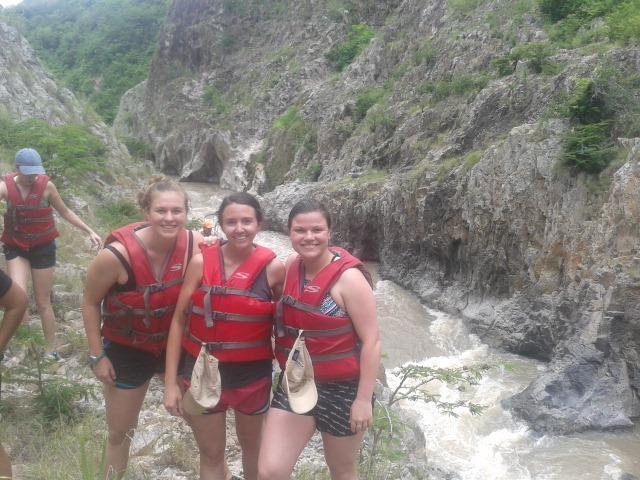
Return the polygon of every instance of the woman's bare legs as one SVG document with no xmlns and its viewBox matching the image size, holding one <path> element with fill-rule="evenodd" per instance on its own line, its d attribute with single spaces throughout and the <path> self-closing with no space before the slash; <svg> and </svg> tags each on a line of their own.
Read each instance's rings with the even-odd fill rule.
<svg viewBox="0 0 640 480">
<path fill-rule="evenodd" d="M 44 335 L 47 345 L 47 352 L 51 352 L 55 350 L 56 346 L 55 329 L 55 318 L 51 302 L 51 294 L 54 277 L 55 267 L 40 269 L 31 269 L 31 274 L 35 300 L 38 312 L 41 319 Z"/>
<path fill-rule="evenodd" d="M 226 413 L 214 413 L 216 414 L 191 416 L 185 414 L 185 418 L 190 425 L 193 431 L 195 439 L 198 445 L 200 454 L 200 480 L 226 480 L 227 476 L 225 458 L 226 434 Z"/>
<path fill-rule="evenodd" d="M 235 410 L 235 420 L 236 432 L 242 451 L 242 457 L 244 480 L 257 480 L 258 474 L 258 458 L 261 442 L 261 432 L 264 424 L 265 414 L 257 415 L 245 415 Z"/>
<path fill-rule="evenodd" d="M 332 480 L 357 480 L 357 457 L 359 449 L 361 445 L 364 432 L 352 436 L 342 437 L 337 437 L 327 433 L 322 433 L 323 444 L 325 455 L 325 459 L 329 468 Z"/>
<path fill-rule="evenodd" d="M 108 436 L 106 454 L 105 479 L 109 480 L 122 478 L 127 466 L 129 455 L 129 449 L 132 437 L 137 426 L 139 413 L 149 384 L 149 380 L 141 386 L 134 389 L 120 389 L 110 385 L 105 385 L 103 390 L 105 399 Z"/>
<path fill-rule="evenodd" d="M 6 262 L 7 272 L 9 276 L 16 284 L 20 286 L 25 293 L 28 292 L 27 285 L 31 268 L 28 260 L 19 256 Z M 23 317 L 23 324 L 29 324 L 28 308 Z"/>
<path fill-rule="evenodd" d="M 300 415 L 277 408 L 271 408 L 268 412 L 264 427 L 258 463 L 258 480 L 288 480 L 302 451 L 315 431 L 315 419 L 310 416 Z"/>
</svg>

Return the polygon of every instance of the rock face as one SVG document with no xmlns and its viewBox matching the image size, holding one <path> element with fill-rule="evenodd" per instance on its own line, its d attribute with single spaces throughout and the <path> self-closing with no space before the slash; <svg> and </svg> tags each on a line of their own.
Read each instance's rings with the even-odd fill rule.
<svg viewBox="0 0 640 480">
<path fill-rule="evenodd" d="M 513 43 L 543 42 L 546 37 L 532 13 L 515 18 L 510 1 L 485 2 L 471 13 L 456 11 L 448 1 L 351 2 L 352 10 L 331 9 L 328 2 L 235 2 L 184 0 L 174 0 L 153 62 L 150 79 L 125 96 L 116 126 L 151 144 L 157 165 L 186 179 L 218 181 L 223 187 L 263 192 L 270 228 L 284 229 L 288 209 L 296 199 L 312 194 L 326 202 L 335 216 L 334 240 L 366 259 L 380 260 L 383 274 L 417 292 L 432 305 L 464 315 L 473 330 L 494 346 L 549 361 L 549 369 L 508 403 L 537 429 L 558 432 L 627 427 L 640 412 L 638 395 L 639 267 L 638 139 L 618 138 L 622 159 L 596 178 L 558 167 L 563 135 L 572 127 L 556 107 L 574 91 L 578 78 L 593 78 L 605 65 L 631 74 L 640 70 L 640 51 L 634 47 L 614 48 L 599 56 L 579 50 L 563 50 L 548 58 L 550 72 L 540 73 L 524 59 L 513 65 L 513 73 L 499 78 L 492 69 L 492 60 L 506 56 Z M 348 37 L 351 23 L 367 24 L 377 33 L 369 45 L 342 73 L 336 73 L 324 55 Z"/>
<path fill-rule="evenodd" d="M 69 90 L 59 87 L 48 73 L 44 71 L 27 41 L 18 33 L 16 29 L 0 21 L 0 106 L 13 117 L 21 120 L 29 118 L 36 118 L 54 125 L 59 125 L 70 121 L 81 122 L 81 108 L 73 95 Z"/>
</svg>

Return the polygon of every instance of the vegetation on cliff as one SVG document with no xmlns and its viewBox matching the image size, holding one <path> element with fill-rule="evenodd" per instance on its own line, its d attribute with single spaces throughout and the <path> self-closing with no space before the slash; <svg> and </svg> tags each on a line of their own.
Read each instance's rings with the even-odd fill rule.
<svg viewBox="0 0 640 480">
<path fill-rule="evenodd" d="M 164 21 L 168 0 L 63 0 L 58 2 L 28 1 L 2 12 L 4 19 L 16 25 L 34 48 L 49 69 L 79 96 L 86 98 L 96 111 L 110 124 L 115 118 L 121 95 L 147 77 L 149 64 L 154 51 L 157 34 Z"/>
</svg>

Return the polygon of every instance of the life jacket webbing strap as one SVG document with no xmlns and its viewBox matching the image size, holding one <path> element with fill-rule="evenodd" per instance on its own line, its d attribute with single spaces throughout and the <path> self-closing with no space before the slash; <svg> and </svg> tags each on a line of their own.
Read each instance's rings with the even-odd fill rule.
<svg viewBox="0 0 640 480">
<path fill-rule="evenodd" d="M 217 311 L 211 311 L 210 319 L 212 320 L 212 324 L 218 321 L 243 322 L 251 323 L 264 322 L 272 322 L 272 315 L 245 315 L 228 313 Z M 205 309 L 196 306 L 192 306 L 190 312 L 206 317 L 206 313 Z M 210 328 L 209 325 L 206 326 Z"/>
<path fill-rule="evenodd" d="M 350 351 L 333 354 L 314 355 L 310 355 L 313 362 L 318 362 L 338 360 L 346 358 L 353 356 L 357 356 L 357 350 L 350 350 Z M 275 349 L 278 353 L 283 353 L 287 358 L 291 349 L 276 344 Z"/>
<path fill-rule="evenodd" d="M 332 329 L 318 330 L 312 330 L 304 329 L 303 337 L 310 337 L 310 338 L 335 336 L 345 334 L 353 331 L 353 325 L 349 324 L 342 327 Z M 297 328 L 289 326 L 284 326 L 285 333 L 289 336 L 297 338 L 301 330 Z"/>
<path fill-rule="evenodd" d="M 213 326 L 211 299 L 211 294 L 220 295 L 231 295 L 247 297 L 260 299 L 260 297 L 252 292 L 244 290 L 236 289 L 217 285 L 207 286 L 205 285 L 198 288 L 202 291 L 206 292 L 203 298 L 205 324 L 207 328 L 212 328 Z"/>
<path fill-rule="evenodd" d="M 187 332 L 187 338 L 192 341 L 206 348 L 209 353 L 212 353 L 218 350 L 249 349 L 264 346 L 272 344 L 270 339 L 251 342 L 206 342 L 199 339 L 190 332 Z"/>
<path fill-rule="evenodd" d="M 130 330 L 128 336 L 133 338 L 133 344 L 148 343 L 154 343 L 159 342 L 165 340 L 168 336 L 168 332 L 157 333 L 149 334 L 151 333 L 142 332 L 134 330 Z M 140 341 L 136 340 L 141 336 L 144 340 Z"/>
<path fill-rule="evenodd" d="M 300 302 L 292 297 L 285 294 L 280 300 L 282 303 L 302 311 L 310 313 L 318 313 L 323 314 L 318 306 L 314 306 Z"/>
<path fill-rule="evenodd" d="M 143 322 L 146 327 L 150 328 L 154 310 L 151 308 L 150 301 L 150 294 L 157 293 L 184 282 L 182 278 L 178 278 L 170 281 L 152 284 L 137 288 L 137 290 L 143 290 L 144 314 Z"/>
<path fill-rule="evenodd" d="M 17 231 L 14 229 L 11 234 L 13 236 L 20 237 L 27 240 L 34 240 L 43 237 L 47 236 L 56 231 L 56 227 L 54 226 L 45 231 L 36 233 L 25 233 Z"/>
</svg>

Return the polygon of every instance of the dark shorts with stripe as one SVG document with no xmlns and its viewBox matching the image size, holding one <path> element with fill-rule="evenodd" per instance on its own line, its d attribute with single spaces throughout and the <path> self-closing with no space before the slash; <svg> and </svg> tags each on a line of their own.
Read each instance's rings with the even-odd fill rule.
<svg viewBox="0 0 640 480">
<path fill-rule="evenodd" d="M 156 374 L 162 374 L 165 370 L 165 350 L 158 356 L 146 351 L 116 343 L 105 339 L 103 340 L 105 353 L 111 362 L 116 374 L 116 387 L 122 389 L 132 389 L 140 387 L 148 381 Z M 179 373 L 181 370 L 181 366 L 179 366 Z"/>
<path fill-rule="evenodd" d="M 5 245 L 3 248 L 6 260 L 9 261 L 19 257 L 24 258 L 29 261 L 31 269 L 43 269 L 55 267 L 56 263 L 56 245 L 55 240 L 46 244 L 34 247 L 28 250 L 24 250 L 15 246 Z"/>
<path fill-rule="evenodd" d="M 205 415 L 226 412 L 229 408 L 246 415 L 259 415 L 264 413 L 268 410 L 272 383 L 272 363 L 270 359 L 261 361 L 243 362 L 219 362 L 219 368 L 222 385 L 222 390 L 219 403 L 213 408 L 205 411 Z M 197 358 L 185 353 L 184 360 L 183 378 L 185 391 L 189 388 L 192 372 Z"/>
<path fill-rule="evenodd" d="M 350 427 L 350 419 L 351 407 L 357 395 L 359 380 L 351 380 L 351 381 L 315 383 L 318 394 L 318 401 L 315 407 L 304 415 L 313 417 L 316 423 L 316 427 L 319 431 L 338 437 L 344 437 L 354 435 Z M 271 403 L 271 408 L 277 408 L 292 412 L 286 393 L 282 386 L 282 374 Z"/>
<path fill-rule="evenodd" d="M 4 296 L 10 289 L 12 284 L 12 280 L 11 279 L 4 271 L 0 270 L 0 298 Z"/>
</svg>

